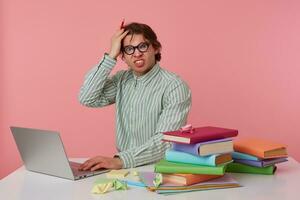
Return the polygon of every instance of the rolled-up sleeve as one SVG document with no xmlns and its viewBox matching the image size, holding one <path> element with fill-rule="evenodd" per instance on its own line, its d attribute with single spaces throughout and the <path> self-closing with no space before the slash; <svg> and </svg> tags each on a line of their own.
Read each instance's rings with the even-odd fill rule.
<svg viewBox="0 0 300 200">
<path fill-rule="evenodd" d="M 117 83 L 121 72 L 116 73 L 113 77 L 109 77 L 111 71 L 116 64 L 116 60 L 112 59 L 106 53 L 97 66 L 94 67 L 88 72 L 82 85 L 80 91 L 78 98 L 80 103 L 85 106 L 90 107 L 101 107 L 115 103 L 115 99 L 117 90 Z"/>
</svg>

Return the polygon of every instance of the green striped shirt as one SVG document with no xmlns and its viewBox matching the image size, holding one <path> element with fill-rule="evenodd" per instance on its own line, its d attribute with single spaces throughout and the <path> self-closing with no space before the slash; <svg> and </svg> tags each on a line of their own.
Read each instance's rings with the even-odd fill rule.
<svg viewBox="0 0 300 200">
<path fill-rule="evenodd" d="M 191 93 L 189 88 L 185 82 L 181 80 L 178 76 L 163 69 L 156 63 L 150 71 L 143 76 L 137 77 L 132 70 L 124 70 L 118 71 L 115 75 L 110 76 L 111 71 L 116 64 L 116 61 L 105 54 L 100 63 L 89 71 L 86 76 L 80 91 L 79 98 L 80 103 L 89 107 L 102 107 L 116 103 L 116 143 L 118 151 L 118 155 L 123 162 L 123 167 L 128 168 L 150 163 L 157 161 L 164 157 L 165 150 L 169 148 L 170 144 L 162 141 L 162 132 L 178 129 L 186 123 L 188 113 L 191 106 Z"/>
</svg>

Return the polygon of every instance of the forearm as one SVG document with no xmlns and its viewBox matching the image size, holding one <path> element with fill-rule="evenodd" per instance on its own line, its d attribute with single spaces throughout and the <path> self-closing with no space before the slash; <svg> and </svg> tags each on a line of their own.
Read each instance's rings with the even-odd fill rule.
<svg viewBox="0 0 300 200">
<path fill-rule="evenodd" d="M 163 136 L 162 133 L 158 133 L 158 134 L 154 136 L 146 143 L 138 147 L 132 148 L 125 151 L 122 151 L 118 153 L 118 155 L 121 159 L 123 163 L 123 168 L 130 168 L 139 166 L 155 162 L 163 158 L 165 154 L 165 151 L 171 146 L 170 143 L 161 141 Z"/>
<path fill-rule="evenodd" d="M 88 73 L 80 90 L 79 99 L 80 103 L 86 106 L 92 107 L 96 107 L 103 106 L 109 104 L 109 99 L 113 98 L 115 94 L 115 87 L 113 82 L 108 78 L 111 71 L 115 65 L 117 61 L 111 58 L 107 55 L 105 55 L 97 66 L 95 67 Z"/>
</svg>

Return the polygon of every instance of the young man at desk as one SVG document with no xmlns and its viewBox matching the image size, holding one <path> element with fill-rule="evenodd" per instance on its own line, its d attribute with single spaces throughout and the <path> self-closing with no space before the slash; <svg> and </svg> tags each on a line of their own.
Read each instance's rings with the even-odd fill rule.
<svg viewBox="0 0 300 200">
<path fill-rule="evenodd" d="M 178 129 L 186 123 L 188 113 L 191 106 L 191 93 L 188 85 L 176 75 L 160 67 L 159 61 L 161 60 L 161 45 L 152 29 L 147 24 L 131 23 L 116 31 L 111 40 L 111 48 L 109 53 L 105 53 L 99 64 L 90 70 L 87 74 L 80 91 L 79 100 L 82 105 L 90 107 L 101 107 L 113 104 L 116 104 L 116 142 L 118 153 L 114 158 L 104 157 L 100 155 L 89 159 L 80 166 L 80 170 L 96 170 L 102 168 L 115 169 L 126 168 L 130 168 L 154 162 L 163 158 L 165 151 L 171 145 L 162 141 L 162 132 Z M 128 66 L 129 70 L 122 70 L 110 77 L 110 73 L 116 64 L 118 56 L 122 58 Z"/>
</svg>

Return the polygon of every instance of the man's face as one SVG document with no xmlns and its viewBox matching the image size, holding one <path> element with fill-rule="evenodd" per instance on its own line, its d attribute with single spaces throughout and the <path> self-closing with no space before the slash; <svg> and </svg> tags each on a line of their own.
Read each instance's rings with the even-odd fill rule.
<svg viewBox="0 0 300 200">
<path fill-rule="evenodd" d="M 124 48 L 128 48 L 132 51 L 134 49 L 134 53 L 130 55 L 129 55 L 124 52 L 124 60 L 127 65 L 132 69 L 136 76 L 140 76 L 145 74 L 152 69 L 152 68 L 155 64 L 155 54 L 157 54 L 159 50 L 153 48 L 153 46 L 146 40 L 142 34 L 135 34 L 131 35 L 128 35 L 124 38 L 123 43 Z M 147 49 L 147 45 L 148 43 L 149 47 Z M 138 47 L 138 48 L 131 48 L 133 47 Z"/>
</svg>

